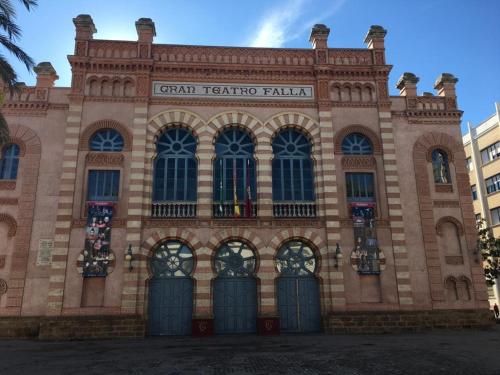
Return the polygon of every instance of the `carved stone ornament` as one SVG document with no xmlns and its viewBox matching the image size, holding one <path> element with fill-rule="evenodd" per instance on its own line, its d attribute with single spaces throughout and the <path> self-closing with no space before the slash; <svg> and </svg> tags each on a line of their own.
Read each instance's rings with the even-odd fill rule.
<svg viewBox="0 0 500 375">
<path fill-rule="evenodd" d="M 4 279 L 0 279 L 0 295 L 3 295 L 7 293 L 8 288 L 7 283 Z"/>
<path fill-rule="evenodd" d="M 105 268 L 106 274 L 109 275 L 113 271 L 115 266 L 116 260 L 114 253 L 110 249 L 109 254 L 103 256 L 99 255 L 94 256 L 91 254 L 87 253 L 87 250 L 82 250 L 79 255 L 76 262 L 77 270 L 78 274 L 83 274 L 85 270 L 95 267 Z"/>
<path fill-rule="evenodd" d="M 344 156 L 342 159 L 342 165 L 343 169 L 372 169 L 376 166 L 376 162 L 374 157 L 370 156 Z"/>
<path fill-rule="evenodd" d="M 15 190 L 16 186 L 16 180 L 4 180 L 0 181 L 0 190 Z"/>
<path fill-rule="evenodd" d="M 124 158 L 123 154 L 119 153 L 111 153 L 107 152 L 103 153 L 97 153 L 93 152 L 87 154 L 86 159 L 86 165 L 93 166 L 122 166 Z"/>
</svg>

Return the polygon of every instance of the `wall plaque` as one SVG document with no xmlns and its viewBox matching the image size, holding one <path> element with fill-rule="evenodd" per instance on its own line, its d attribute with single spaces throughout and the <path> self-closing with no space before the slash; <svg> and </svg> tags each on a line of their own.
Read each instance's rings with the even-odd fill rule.
<svg viewBox="0 0 500 375">
<path fill-rule="evenodd" d="M 267 100 L 314 100 L 314 85 L 274 85 L 252 84 L 230 84 L 208 83 L 174 82 L 154 81 L 152 88 L 152 95 L 159 97 L 173 97 L 226 99 L 244 99 Z"/>
<path fill-rule="evenodd" d="M 52 260 L 52 253 L 54 246 L 54 241 L 51 239 L 40 239 L 39 242 L 38 254 L 37 259 L 37 265 L 39 266 L 43 266 L 50 265 Z"/>
</svg>

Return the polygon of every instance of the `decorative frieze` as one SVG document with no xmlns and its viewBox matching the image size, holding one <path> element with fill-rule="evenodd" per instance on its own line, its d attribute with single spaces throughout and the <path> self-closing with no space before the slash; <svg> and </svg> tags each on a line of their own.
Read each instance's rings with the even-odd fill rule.
<svg viewBox="0 0 500 375">
<path fill-rule="evenodd" d="M 123 154 L 119 153 L 114 153 L 106 152 L 100 153 L 92 152 L 87 154 L 86 159 L 86 166 L 112 166 L 119 167 L 123 166 L 123 162 L 124 158 Z"/>
<path fill-rule="evenodd" d="M 376 159 L 372 156 L 343 156 L 342 159 L 342 165 L 343 169 L 370 169 L 375 168 L 376 164 Z"/>
</svg>

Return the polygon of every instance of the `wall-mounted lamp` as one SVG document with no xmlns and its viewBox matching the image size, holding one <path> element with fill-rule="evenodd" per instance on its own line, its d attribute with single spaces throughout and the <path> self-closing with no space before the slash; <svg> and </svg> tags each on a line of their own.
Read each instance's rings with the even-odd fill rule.
<svg viewBox="0 0 500 375">
<path fill-rule="evenodd" d="M 133 269 L 132 263 L 133 259 L 132 246 L 130 243 L 129 246 L 125 256 L 125 260 L 129 262 L 129 268 L 128 266 L 129 271 L 132 271 Z"/>
<path fill-rule="evenodd" d="M 342 253 L 339 245 L 337 242 L 334 255 L 334 259 L 335 263 L 334 264 L 335 268 L 338 268 L 341 263 L 342 259 Z"/>
</svg>

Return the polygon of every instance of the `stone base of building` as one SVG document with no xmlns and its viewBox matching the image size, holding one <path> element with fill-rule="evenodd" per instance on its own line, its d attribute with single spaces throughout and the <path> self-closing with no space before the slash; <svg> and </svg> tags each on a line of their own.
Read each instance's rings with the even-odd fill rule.
<svg viewBox="0 0 500 375">
<path fill-rule="evenodd" d="M 484 309 L 482 310 L 438 310 L 416 311 L 365 311 L 361 312 L 351 311 L 333 313 L 324 319 L 324 329 L 325 333 L 342 334 L 389 333 L 406 332 L 421 332 L 426 330 L 439 329 L 464 329 L 468 328 L 479 329 L 489 329 L 496 323 L 490 310 Z"/>
<path fill-rule="evenodd" d="M 95 339 L 124 338 L 143 338 L 145 335 L 145 322 L 142 317 L 133 315 L 119 316 L 65 316 L 43 317 L 0 317 L 0 338 L 18 338 L 48 340 L 72 340 Z"/>
</svg>

